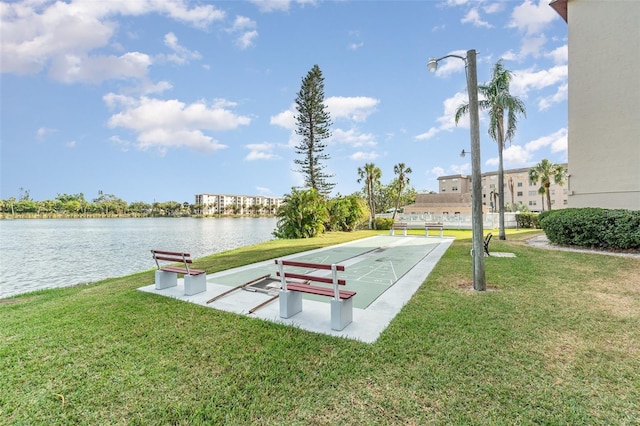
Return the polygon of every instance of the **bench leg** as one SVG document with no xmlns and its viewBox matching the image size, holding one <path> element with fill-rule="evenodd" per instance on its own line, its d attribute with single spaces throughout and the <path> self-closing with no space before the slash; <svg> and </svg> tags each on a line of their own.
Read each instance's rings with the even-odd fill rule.
<svg viewBox="0 0 640 426">
<path fill-rule="evenodd" d="M 280 291 L 279 296 L 280 318 L 289 318 L 293 316 L 302 311 L 302 295 L 300 292 L 290 291 Z"/>
<path fill-rule="evenodd" d="M 331 329 L 338 331 L 342 330 L 348 325 L 352 322 L 353 316 L 353 297 L 345 300 L 331 300 Z"/>
<path fill-rule="evenodd" d="M 394 234 L 394 230 L 392 227 L 390 230 L 390 235 L 393 236 Z"/>
<path fill-rule="evenodd" d="M 170 272 L 157 270 L 155 272 L 155 289 L 158 290 L 166 289 L 167 288 L 177 286 L 177 273 Z"/>
<path fill-rule="evenodd" d="M 188 296 L 200 293 L 206 291 L 206 275 L 207 274 L 203 273 L 198 275 L 184 275 L 184 295 Z"/>
<path fill-rule="evenodd" d="M 404 228 L 403 231 L 403 236 L 406 236 L 407 234 L 407 228 Z"/>
<path fill-rule="evenodd" d="M 442 239 L 443 235 L 443 228 L 440 228 L 439 231 L 440 236 Z"/>
</svg>

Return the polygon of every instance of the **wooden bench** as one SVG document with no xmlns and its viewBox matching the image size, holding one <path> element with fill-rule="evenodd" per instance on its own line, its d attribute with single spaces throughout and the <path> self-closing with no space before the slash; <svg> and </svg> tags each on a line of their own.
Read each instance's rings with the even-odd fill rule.
<svg viewBox="0 0 640 426">
<path fill-rule="evenodd" d="M 277 276 L 281 278 L 281 288 L 279 296 L 280 310 L 280 317 L 289 318 L 302 311 L 302 293 L 306 293 L 321 296 L 331 297 L 331 329 L 339 331 L 343 329 L 353 321 L 353 306 L 352 299 L 356 292 L 338 289 L 340 285 L 346 285 L 346 280 L 337 278 L 337 272 L 346 270 L 343 265 L 310 263 L 288 260 L 276 259 L 275 262 L 278 266 Z M 331 276 L 314 275 L 307 273 L 285 271 L 285 267 L 293 267 L 331 271 Z M 331 284 L 331 287 L 312 285 L 310 282 Z"/>
<path fill-rule="evenodd" d="M 486 256 L 490 256 L 489 249 L 489 243 L 492 237 L 492 233 L 488 233 L 485 238 L 483 242 L 484 248 L 484 252 L 488 255 Z"/>
<path fill-rule="evenodd" d="M 443 223 L 436 223 L 429 222 L 425 223 L 425 236 L 429 237 L 428 231 L 431 229 L 435 229 L 439 230 L 439 236 L 443 238 L 443 230 L 444 226 Z"/>
<path fill-rule="evenodd" d="M 206 291 L 206 274 L 204 270 L 191 269 L 192 260 L 189 253 L 163 251 L 157 250 L 150 250 L 158 268 L 155 273 L 155 289 L 159 290 L 177 286 L 178 273 L 184 276 L 184 294 L 189 296 Z M 159 262 L 181 263 L 183 266 L 170 265 L 162 266 Z"/>
<path fill-rule="evenodd" d="M 401 230 L 403 231 L 403 235 L 406 236 L 407 232 L 408 224 L 403 222 L 399 222 L 397 223 L 393 223 L 390 230 L 390 235 L 395 235 L 395 230 Z"/>
</svg>

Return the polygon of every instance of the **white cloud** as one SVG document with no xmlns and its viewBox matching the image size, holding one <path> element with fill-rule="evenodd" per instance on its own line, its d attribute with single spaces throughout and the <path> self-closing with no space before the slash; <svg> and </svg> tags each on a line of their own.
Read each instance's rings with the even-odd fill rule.
<svg viewBox="0 0 640 426">
<path fill-rule="evenodd" d="M 525 0 L 522 4 L 514 8 L 512 14 L 508 27 L 515 28 L 529 36 L 540 34 L 549 23 L 558 18 L 557 13 L 549 5 L 549 0 L 538 0 L 537 4 L 531 0 Z"/>
<path fill-rule="evenodd" d="M 56 80 L 67 83 L 74 83 L 78 82 L 89 83 L 99 83 L 106 80 L 113 79 L 144 79 L 148 73 L 148 69 L 151 64 L 151 59 L 148 55 L 137 52 L 129 52 L 121 56 L 111 56 L 99 55 L 89 56 L 84 54 L 80 55 L 67 54 L 58 56 L 52 59 L 51 65 L 49 69 L 49 75 Z"/>
<path fill-rule="evenodd" d="M 345 130 L 339 128 L 332 131 L 332 136 L 331 140 L 336 143 L 342 144 L 346 144 L 354 147 L 371 146 L 376 146 L 375 136 L 370 133 L 360 133 L 357 129 L 353 128 L 345 131 Z"/>
<path fill-rule="evenodd" d="M 74 140 L 64 143 L 67 148 L 75 148 L 77 144 L 78 143 Z"/>
<path fill-rule="evenodd" d="M 478 27 L 493 28 L 493 26 L 480 18 L 480 14 L 477 8 L 471 8 L 467 13 L 461 20 L 462 23 L 471 23 L 473 26 Z"/>
<path fill-rule="evenodd" d="M 249 144 L 244 147 L 250 151 L 245 158 L 246 161 L 263 160 L 270 160 L 280 158 L 275 154 L 273 153 L 274 145 L 269 143 L 262 143 L 260 144 Z"/>
<path fill-rule="evenodd" d="M 555 153 L 564 153 L 564 158 L 566 158 L 567 146 L 567 128 L 562 128 L 551 134 L 546 135 L 525 144 L 524 146 L 520 145 L 512 144 L 504 149 L 503 153 L 503 157 L 505 168 L 514 168 L 530 166 L 534 160 L 532 159 L 540 157 L 535 152 L 546 148 Z M 487 159 L 486 165 L 494 167 L 498 167 L 499 159 L 497 156 Z"/>
<path fill-rule="evenodd" d="M 330 97 L 325 100 L 325 104 L 333 120 L 344 118 L 357 122 L 365 122 L 369 115 L 373 114 L 376 110 L 376 106 L 381 102 L 375 98 L 359 96 L 361 97 Z"/>
<path fill-rule="evenodd" d="M 256 188 L 255 188 L 258 193 L 262 195 L 268 195 L 272 194 L 272 190 L 269 188 L 260 186 L 256 186 Z"/>
<path fill-rule="evenodd" d="M 303 6 L 307 4 L 314 5 L 316 4 L 316 0 L 251 0 L 252 3 L 256 5 L 261 12 L 288 11 L 292 3 L 296 3 Z"/>
<path fill-rule="evenodd" d="M 104 98 L 105 103 L 112 109 L 119 106 L 123 109 L 109 118 L 108 125 L 112 128 L 125 128 L 137 134 L 137 142 L 138 148 L 143 150 L 154 147 L 162 149 L 184 146 L 203 152 L 210 152 L 227 147 L 210 136 L 202 131 L 212 131 L 217 132 L 231 130 L 250 123 L 250 118 L 238 115 L 229 110 L 226 106 L 235 104 L 222 100 L 217 100 L 208 106 L 203 100 L 188 105 L 177 100 L 163 100 L 146 97 L 135 98 L 122 95 L 107 94 Z"/>
<path fill-rule="evenodd" d="M 52 78 L 67 82 L 99 82 L 107 79 L 138 78 L 145 75 L 150 64 L 149 56 L 139 52 L 128 52 L 119 56 L 103 54 L 95 55 L 91 53 L 98 49 L 107 47 L 115 33 L 117 26 L 112 19 L 116 16 L 136 16 L 151 13 L 158 13 L 203 29 L 212 22 L 224 18 L 224 13 L 209 5 L 191 7 L 182 0 L 138 0 L 134 1 L 120 0 L 105 1 L 65 2 L 46 3 L 42 1 L 2 3 L 0 43 L 2 71 L 19 74 L 34 74 L 49 68 Z"/>
<path fill-rule="evenodd" d="M 497 13 L 503 10 L 505 4 L 501 2 L 497 2 L 486 5 L 483 5 L 482 7 L 485 13 L 486 13 L 490 14 Z"/>
<path fill-rule="evenodd" d="M 546 110 L 555 104 L 560 103 L 568 99 L 568 84 L 565 83 L 559 86 L 555 94 L 550 96 L 541 98 L 538 102 L 538 107 L 540 111 Z"/>
<path fill-rule="evenodd" d="M 170 32 L 165 35 L 164 40 L 166 46 L 173 50 L 174 54 L 167 55 L 167 59 L 171 62 L 181 64 L 188 63 L 192 59 L 201 59 L 202 55 L 196 51 L 191 51 L 180 45 L 177 38 L 174 33 Z"/>
<path fill-rule="evenodd" d="M 294 131 L 296 128 L 296 124 L 295 113 L 296 109 L 295 104 L 292 104 L 288 110 L 282 112 L 275 115 L 270 118 L 270 124 L 279 126 L 291 131 Z"/>
<path fill-rule="evenodd" d="M 42 127 L 37 130 L 36 135 L 37 139 L 39 140 L 43 140 L 44 138 L 50 134 L 54 133 L 58 130 L 50 128 Z"/>
<path fill-rule="evenodd" d="M 255 40 L 258 36 L 258 32 L 254 30 L 252 31 L 248 31 L 241 34 L 236 40 L 236 44 L 242 49 L 246 49 L 254 45 L 255 44 Z"/>
<path fill-rule="evenodd" d="M 453 96 L 447 99 L 443 102 L 444 110 L 443 115 L 436 119 L 438 126 L 430 128 L 427 132 L 416 136 L 416 140 L 426 140 L 431 138 L 441 131 L 450 131 L 457 127 L 469 128 L 469 120 L 468 115 L 463 116 L 457 125 L 455 122 L 455 114 L 458 108 L 462 105 L 468 103 L 468 95 L 462 92 L 458 92 Z"/>
<path fill-rule="evenodd" d="M 545 36 L 543 34 L 535 36 L 527 36 L 522 39 L 521 47 L 520 51 L 518 55 L 519 59 L 521 60 L 530 56 L 536 58 L 540 56 L 545 44 L 547 40 Z"/>
<path fill-rule="evenodd" d="M 257 26 L 256 22 L 244 16 L 237 16 L 231 27 L 226 30 L 230 33 L 237 34 L 236 44 L 242 49 L 249 48 L 255 44 L 255 40 L 259 35 L 257 30 L 254 30 Z"/>
<path fill-rule="evenodd" d="M 352 160 L 357 161 L 371 161 L 376 159 L 380 156 L 375 152 L 368 152 L 358 151 L 354 153 L 348 157 Z"/>
<path fill-rule="evenodd" d="M 438 177 L 440 176 L 444 176 L 445 174 L 445 169 L 441 167 L 438 166 L 433 168 L 430 171 L 433 175 Z"/>
<path fill-rule="evenodd" d="M 566 83 L 568 75 L 568 65 L 557 65 L 547 70 L 534 71 L 532 70 L 521 70 L 513 72 L 513 78 L 510 85 L 510 91 L 515 96 L 522 97 L 526 97 L 530 90 L 537 90 L 558 84 L 562 84 Z"/>
<path fill-rule="evenodd" d="M 568 45 L 564 45 L 559 47 L 550 52 L 546 53 L 545 56 L 551 58 L 555 64 L 559 65 L 562 64 L 566 64 L 568 61 Z"/>
</svg>

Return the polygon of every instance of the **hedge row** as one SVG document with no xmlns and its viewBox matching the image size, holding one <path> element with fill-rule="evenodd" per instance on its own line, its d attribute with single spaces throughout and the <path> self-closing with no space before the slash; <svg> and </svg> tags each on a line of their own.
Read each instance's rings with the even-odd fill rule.
<svg viewBox="0 0 640 426">
<path fill-rule="evenodd" d="M 550 242 L 557 244 L 607 249 L 640 249 L 640 211 L 635 211 L 618 209 L 612 210 L 597 208 L 571 208 L 544 212 L 539 215 L 541 227 L 545 232 Z"/>
<path fill-rule="evenodd" d="M 540 228 L 539 217 L 539 213 L 534 213 L 526 212 L 524 213 L 520 213 L 516 214 L 516 220 L 518 228 Z"/>
</svg>

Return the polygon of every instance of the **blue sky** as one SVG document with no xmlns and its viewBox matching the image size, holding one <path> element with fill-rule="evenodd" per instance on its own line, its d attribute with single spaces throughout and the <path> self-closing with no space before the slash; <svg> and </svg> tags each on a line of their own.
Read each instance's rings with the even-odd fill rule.
<svg viewBox="0 0 640 426">
<path fill-rule="evenodd" d="M 295 167 L 295 98 L 305 75 L 317 63 L 325 78 L 325 101 L 333 122 L 325 171 L 334 174 L 335 193 L 349 194 L 360 189 L 356 169 L 371 161 L 381 168 L 383 184 L 393 180 L 393 166 L 401 162 L 412 168 L 411 184 L 417 191 L 437 190 L 437 176 L 470 172 L 470 157 L 460 158 L 460 150 L 469 148 L 468 120 L 454 125 L 454 110 L 467 100 L 464 61 L 444 60 L 435 74 L 427 71 L 428 58 L 478 51 L 478 82 L 488 82 L 493 64 L 502 58 L 506 68 L 514 73 L 511 92 L 526 102 L 527 118 L 521 118 L 513 141 L 504 152 L 505 168 L 530 167 L 545 157 L 555 162 L 567 162 L 567 25 L 544 0 L 490 1 L 346 1 L 278 0 L 257 1 L 107 0 L 63 1 L 30 0 L 0 2 L 1 26 L 1 199 L 19 196 L 21 187 L 37 200 L 54 199 L 58 193 L 83 193 L 89 201 L 101 191 L 131 202 L 176 201 L 193 203 L 195 193 L 216 193 L 281 196 L 303 182 Z M 482 172 L 497 170 L 497 147 L 487 134 L 487 116 L 481 115 Z"/>
</svg>

